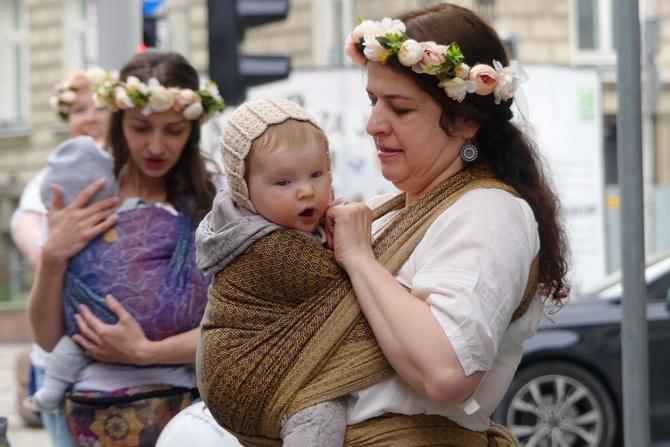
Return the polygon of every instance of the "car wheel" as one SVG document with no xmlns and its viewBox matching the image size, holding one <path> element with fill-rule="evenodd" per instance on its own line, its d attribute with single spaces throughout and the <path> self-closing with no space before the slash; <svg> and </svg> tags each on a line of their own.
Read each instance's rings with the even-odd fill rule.
<svg viewBox="0 0 670 447">
<path fill-rule="evenodd" d="M 581 367 L 563 362 L 545 362 L 530 366 L 517 372 L 507 392 L 496 411 L 493 419 L 506 426 L 512 431 L 523 447 L 611 447 L 615 440 L 618 423 L 614 405 L 609 394 L 595 376 Z"/>
</svg>

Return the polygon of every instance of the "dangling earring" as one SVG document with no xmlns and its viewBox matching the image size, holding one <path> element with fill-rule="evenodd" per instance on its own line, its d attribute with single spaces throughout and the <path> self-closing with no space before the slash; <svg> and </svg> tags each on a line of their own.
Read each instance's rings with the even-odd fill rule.
<svg viewBox="0 0 670 447">
<path fill-rule="evenodd" d="M 471 144 L 468 139 L 468 143 L 463 146 L 460 151 L 460 155 L 463 160 L 467 163 L 473 162 L 478 156 L 478 150 L 476 146 Z"/>
</svg>

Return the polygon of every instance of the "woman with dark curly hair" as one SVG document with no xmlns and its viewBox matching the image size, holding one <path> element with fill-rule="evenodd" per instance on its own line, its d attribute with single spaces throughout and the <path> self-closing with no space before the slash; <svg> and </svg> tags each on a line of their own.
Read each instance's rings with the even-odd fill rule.
<svg viewBox="0 0 670 447">
<path fill-rule="evenodd" d="M 328 213 L 336 260 L 348 272 L 359 304 L 383 353 L 397 374 L 353 393 L 348 412 L 350 425 L 379 418 L 381 424 L 394 424 L 392 414 L 439 415 L 472 434 L 489 431 L 491 416 L 508 387 L 521 358 L 523 341 L 533 336 L 546 304 L 560 306 L 568 294 L 567 273 L 568 249 L 559 216 L 559 200 L 543 173 L 538 149 L 512 121 L 512 102 L 519 84 L 527 78 L 519 63 L 510 60 L 495 30 L 470 10 L 447 3 L 401 15 L 398 20 L 364 21 L 352 32 L 346 52 L 367 69 L 367 93 L 373 106 L 366 130 L 374 138 L 383 176 L 404 193 L 399 196 L 374 198 L 369 205 L 377 210 L 374 218 L 367 206 L 356 204 L 331 207 Z M 368 234 L 378 239 L 413 220 L 427 219 L 398 270 L 388 272 Z M 457 435 L 438 420 L 432 433 L 448 441 Z M 479 445 L 475 443 L 445 443 L 449 445 Z"/>
</svg>

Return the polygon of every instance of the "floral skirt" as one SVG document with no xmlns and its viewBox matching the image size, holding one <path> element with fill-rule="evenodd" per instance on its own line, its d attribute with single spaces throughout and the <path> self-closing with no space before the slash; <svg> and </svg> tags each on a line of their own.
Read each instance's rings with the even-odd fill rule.
<svg viewBox="0 0 670 447">
<path fill-rule="evenodd" d="M 198 397 L 198 390 L 159 384 L 125 388 L 111 392 L 89 391 L 72 391 L 67 394 L 65 407 L 69 428 L 74 441 L 82 447 L 137 447 L 154 446 L 162 430 L 175 415 L 188 406 Z"/>
</svg>

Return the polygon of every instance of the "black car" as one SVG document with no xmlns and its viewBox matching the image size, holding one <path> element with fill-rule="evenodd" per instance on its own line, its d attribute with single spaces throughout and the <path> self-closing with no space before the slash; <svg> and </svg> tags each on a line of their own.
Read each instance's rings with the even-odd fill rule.
<svg viewBox="0 0 670 447">
<path fill-rule="evenodd" d="M 621 321 L 622 317 L 622 289 L 620 280 L 614 279 L 591 296 L 574 299 L 555 314 L 545 315 L 535 336 L 524 344 L 524 355 L 509 389 L 493 416 L 494 420 L 510 428 L 524 447 L 610 447 L 623 445 Z M 660 261 L 652 263 L 646 268 L 650 407 L 651 442 L 656 446 L 670 446 L 670 258 L 666 254 Z"/>
</svg>

